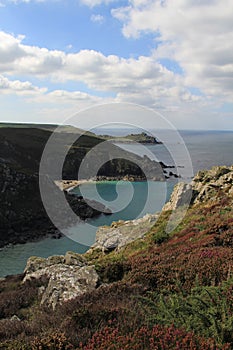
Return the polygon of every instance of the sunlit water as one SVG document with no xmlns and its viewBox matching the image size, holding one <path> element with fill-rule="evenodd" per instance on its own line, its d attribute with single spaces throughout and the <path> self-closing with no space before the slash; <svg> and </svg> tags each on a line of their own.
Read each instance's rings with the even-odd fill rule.
<svg viewBox="0 0 233 350">
<path fill-rule="evenodd" d="M 116 212 L 111 215 L 101 215 L 97 218 L 91 219 L 86 222 L 81 222 L 76 226 L 69 229 L 69 238 L 65 237 L 58 240 L 49 238 L 44 239 L 38 242 L 29 243 L 7 247 L 0 251 L 0 276 L 4 276 L 8 274 L 12 274 L 21 273 L 25 266 L 27 259 L 32 255 L 44 257 L 55 255 L 63 254 L 67 251 L 71 250 L 79 253 L 83 253 L 95 242 L 95 233 L 98 227 L 104 225 L 109 225 L 114 221 L 135 219 L 149 213 L 159 212 L 172 191 L 174 184 L 173 182 L 165 183 L 164 182 L 150 182 L 138 182 L 132 183 L 134 195 L 130 203 L 122 210 Z M 117 195 L 116 190 L 116 182 L 108 182 L 98 183 L 97 188 L 101 197 L 110 202 L 116 199 Z M 81 191 L 85 191 L 85 198 L 94 199 L 93 193 L 95 184 L 87 184 L 82 186 Z M 127 183 L 121 182 L 119 186 L 123 189 L 121 198 L 122 202 L 128 202 L 129 189 Z M 80 194 L 79 189 L 73 189 L 78 194 Z M 149 202 L 148 199 L 148 191 L 150 191 Z M 77 242 L 82 242 L 87 243 L 84 245 Z"/>
<path fill-rule="evenodd" d="M 94 241 L 95 237 L 95 232 L 98 227 L 104 225 L 110 225 L 112 221 L 134 219 L 142 216 L 147 213 L 159 212 L 172 191 L 175 182 L 166 183 L 156 182 L 136 182 L 132 184 L 134 195 L 128 206 L 122 210 L 115 212 L 109 216 L 102 215 L 85 223 L 81 223 L 69 230 L 69 234 L 72 239 L 65 237 L 58 240 L 47 238 L 38 242 L 29 243 L 22 245 L 18 245 L 7 247 L 0 251 L 0 276 L 4 276 L 8 274 L 14 274 L 22 272 L 29 257 L 33 255 L 44 257 L 52 255 L 63 254 L 67 251 L 70 250 L 83 254 Z M 233 132 L 199 132 L 187 131 L 181 133 L 191 157 L 194 173 L 201 169 L 208 169 L 212 166 L 217 165 L 229 165 L 233 164 Z M 117 197 L 116 186 L 116 182 L 104 182 L 97 185 L 99 195 L 103 197 L 105 201 L 115 201 Z M 148 145 L 149 151 L 156 155 L 156 158 L 168 164 L 172 164 L 173 160 L 163 145 Z M 132 192 L 126 183 L 120 183 L 121 191 L 121 198 L 122 202 L 127 202 Z M 120 145 L 126 149 L 142 155 L 145 153 L 139 145 L 129 144 L 125 145 Z M 94 184 L 87 184 L 80 189 L 85 192 L 85 196 L 93 199 Z M 178 174 L 183 169 L 178 166 L 185 166 L 184 161 L 180 156 L 177 170 Z M 76 242 L 86 242 L 89 244 L 83 245 Z M 80 194 L 78 189 L 74 189 L 75 193 Z M 181 145 L 174 145 L 178 149 Z M 148 190 L 150 195 L 148 201 Z M 173 140 L 170 140 L 171 145 Z"/>
</svg>

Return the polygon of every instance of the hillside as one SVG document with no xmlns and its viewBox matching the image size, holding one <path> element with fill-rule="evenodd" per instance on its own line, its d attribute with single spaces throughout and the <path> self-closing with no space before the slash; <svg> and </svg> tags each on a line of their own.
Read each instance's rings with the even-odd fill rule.
<svg viewBox="0 0 233 350">
<path fill-rule="evenodd" d="M 14 125 L 10 126 L 1 124 L 0 131 L 0 202 L 1 209 L 0 218 L 0 247 L 10 243 L 23 243 L 29 240 L 37 239 L 49 233 L 56 233 L 56 229 L 49 220 L 42 204 L 39 188 L 39 169 L 41 157 L 45 146 L 52 133 L 53 126 L 48 126 L 46 131 L 44 125 Z M 94 176 L 95 165 L 102 162 L 103 166 L 99 169 L 98 176 L 106 178 L 112 177 L 121 179 L 126 176 L 132 179 L 144 179 L 145 175 L 137 164 L 142 165 L 152 179 L 165 180 L 163 171 L 164 165 L 153 161 L 146 157 L 142 158 L 124 151 L 110 143 L 107 150 L 100 147 L 103 141 L 91 133 L 83 134 L 80 138 L 79 129 L 75 129 L 75 134 L 71 133 L 75 128 L 66 127 L 64 132 L 56 133 L 56 143 L 52 150 L 47 157 L 47 161 L 54 170 L 60 159 L 62 152 L 69 149 L 63 167 L 62 179 L 57 179 L 56 173 L 49 174 L 50 178 L 46 179 L 48 174 L 42 174 L 46 180 L 50 181 L 51 190 L 55 197 L 59 190 L 54 184 L 54 180 L 75 180 L 82 160 L 91 149 L 99 145 L 98 149 L 89 156 L 83 177 L 88 179 Z M 102 212 L 93 209 L 82 199 L 77 199 L 66 193 L 67 198 L 73 209 L 81 219 L 98 215 Z M 114 158 L 108 162 L 104 160 L 110 157 Z M 74 137 L 79 139 L 73 144 Z M 59 213 L 59 207 L 53 209 Z"/>
<path fill-rule="evenodd" d="M 0 349 L 47 349 L 106 350 L 110 349 L 155 350 L 188 350 L 229 350 L 233 348 L 233 278 L 232 274 L 233 262 L 233 215 L 232 211 L 233 195 L 232 187 L 233 177 L 233 167 L 216 167 L 211 170 L 198 173 L 192 183 L 192 203 L 181 223 L 169 234 L 165 231 L 171 214 L 171 209 L 175 209 L 178 217 L 182 209 L 182 197 L 189 188 L 179 184 L 175 189 L 169 205 L 165 207 L 157 221 L 153 222 L 154 218 L 149 216 L 143 220 L 135 222 L 119 222 L 112 225 L 111 229 L 127 235 L 127 226 L 139 231 L 151 220 L 151 227 L 133 242 L 129 235 L 129 242 L 103 250 L 101 241 L 83 256 L 69 252 L 64 256 L 51 257 L 46 259 L 32 257 L 28 261 L 24 275 L 8 277 L 0 283 Z"/>
</svg>

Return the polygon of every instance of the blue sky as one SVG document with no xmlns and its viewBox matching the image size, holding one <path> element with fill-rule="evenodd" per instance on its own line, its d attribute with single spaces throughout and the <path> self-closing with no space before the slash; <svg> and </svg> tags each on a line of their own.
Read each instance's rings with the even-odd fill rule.
<svg viewBox="0 0 233 350">
<path fill-rule="evenodd" d="M 185 129 L 233 129 L 233 30 L 232 26 L 233 4 L 231 0 L 207 0 L 203 1 L 183 0 L 119 0 L 115 0 L 0 0 L 0 97 L 2 121 L 64 123 L 67 117 L 81 110 L 104 103 L 135 103 L 158 111 L 178 128 Z"/>
</svg>

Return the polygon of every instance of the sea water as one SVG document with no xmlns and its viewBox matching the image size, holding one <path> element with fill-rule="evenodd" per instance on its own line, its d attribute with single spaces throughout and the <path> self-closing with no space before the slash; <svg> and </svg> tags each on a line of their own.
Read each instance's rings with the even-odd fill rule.
<svg viewBox="0 0 233 350">
<path fill-rule="evenodd" d="M 69 250 L 80 253 L 84 253 L 89 247 L 79 243 L 83 235 L 90 235 L 88 242 L 94 242 L 95 234 L 93 234 L 99 226 L 106 225 L 110 225 L 113 221 L 134 219 L 142 216 L 147 213 L 154 213 L 161 210 L 164 203 L 168 198 L 176 181 L 170 181 L 165 184 L 161 182 L 138 182 L 132 183 L 134 195 L 129 204 L 122 211 L 115 207 L 115 212 L 109 216 L 102 215 L 96 218 L 78 224 L 74 227 L 70 228 L 69 233 L 70 238 L 64 237 L 58 240 L 47 238 L 40 241 L 7 247 L 3 248 L 0 252 L 0 276 L 4 276 L 10 274 L 22 273 L 28 258 L 33 255 L 38 256 L 45 257 L 62 254 Z M 192 161 L 192 166 L 194 174 L 201 169 L 208 169 L 215 165 L 233 165 L 233 132 L 201 131 L 182 131 L 181 134 L 184 140 Z M 117 189 L 116 182 L 102 182 L 97 185 L 97 191 L 104 200 L 111 203 L 115 201 L 117 197 Z M 163 145 L 148 145 L 149 151 L 155 154 L 157 158 L 167 164 L 172 164 L 172 158 Z M 143 155 L 142 149 L 140 145 L 128 144 L 120 144 L 121 147 L 139 154 Z M 86 184 L 81 191 L 84 191 L 86 196 L 93 200 L 94 184 Z M 123 182 L 117 185 L 124 190 L 120 192 L 126 197 L 121 200 L 127 202 L 130 190 Z M 79 189 L 74 189 L 75 194 L 81 194 Z M 180 159 L 181 163 L 176 165 L 183 167 L 182 160 Z M 147 201 L 149 190 L 150 196 L 149 201 Z M 177 172 L 183 168 L 177 167 Z M 88 232 L 91 226 L 91 232 Z"/>
<path fill-rule="evenodd" d="M 70 250 L 79 253 L 84 253 L 95 241 L 95 232 L 99 226 L 110 225 L 113 221 L 124 220 L 129 220 L 141 217 L 148 213 L 152 213 L 159 212 L 171 193 L 174 185 L 172 181 L 167 183 L 150 181 L 151 182 L 138 182 L 130 183 L 130 186 L 133 186 L 133 197 L 129 204 L 127 204 L 128 201 L 129 189 L 127 184 L 123 182 L 118 183 L 122 190 L 123 195 L 120 200 L 127 205 L 121 210 L 117 207 L 112 215 L 101 215 L 95 218 L 90 219 L 85 222 L 80 222 L 69 229 L 67 234 L 69 238 L 66 236 L 59 239 L 46 238 L 37 242 L 31 242 L 24 244 L 18 244 L 3 248 L 0 252 L 0 277 L 11 274 L 23 273 L 27 260 L 31 256 L 36 256 L 47 257 L 51 255 L 57 255 L 64 254 Z M 110 203 L 116 199 L 117 197 L 117 182 L 113 181 L 109 182 L 96 183 L 97 190 L 100 196 L 106 201 Z M 81 189 L 77 188 L 71 192 L 81 195 L 80 190 L 85 192 L 86 198 L 95 199 L 95 184 L 92 183 L 81 186 Z M 149 202 L 148 199 L 148 191 L 150 191 Z M 81 244 L 83 241 L 88 243 L 85 245 Z"/>
</svg>

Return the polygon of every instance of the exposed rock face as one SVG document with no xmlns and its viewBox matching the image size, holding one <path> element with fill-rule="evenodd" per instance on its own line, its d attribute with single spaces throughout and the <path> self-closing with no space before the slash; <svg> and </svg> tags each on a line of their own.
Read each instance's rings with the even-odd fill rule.
<svg viewBox="0 0 233 350">
<path fill-rule="evenodd" d="M 163 206 L 163 210 L 174 210 L 182 206 L 191 204 L 196 205 L 196 204 L 208 201 L 215 201 L 222 198 L 223 194 L 233 198 L 233 166 L 228 167 L 224 166 L 216 166 L 209 170 L 199 171 L 190 184 L 180 183 L 176 185 L 173 192 L 170 201 Z"/>
<path fill-rule="evenodd" d="M 182 183 L 178 183 L 175 187 L 173 191 L 170 199 L 169 202 L 167 202 L 163 208 L 163 210 L 175 210 L 179 207 L 185 205 L 189 205 L 190 202 L 192 198 L 192 186 L 189 184 Z"/>
<path fill-rule="evenodd" d="M 215 200 L 222 197 L 221 195 L 225 194 L 232 198 L 233 194 L 233 166 L 228 167 L 224 166 L 217 166 L 208 171 L 199 171 L 192 181 L 192 185 L 194 193 L 193 197 L 194 204 L 205 201 L 210 200 Z"/>
<path fill-rule="evenodd" d="M 61 236 L 51 222 L 46 213 L 41 200 L 37 174 L 24 173 L 23 171 L 16 170 L 8 165 L 0 162 L 0 205 L 1 209 L 0 214 L 0 247 L 7 244 L 24 243 L 28 241 L 36 240 L 44 236 L 49 234 Z M 99 203 L 86 200 L 68 193 L 65 193 L 67 201 L 79 218 L 83 220 L 96 216 L 103 212 L 106 212 L 106 208 Z M 53 193 L 53 198 L 55 199 L 59 191 L 58 187 L 51 183 L 51 193 Z M 62 209 L 59 202 L 56 207 L 54 200 L 54 208 L 55 215 L 59 216 Z M 65 221 L 62 226 L 67 227 L 73 224 L 70 220 L 68 214 Z"/>
<path fill-rule="evenodd" d="M 104 226 L 99 228 L 96 234 L 96 241 L 94 245 L 93 245 L 91 249 L 100 249 L 104 252 L 109 252 L 116 249 L 120 249 L 131 242 L 143 237 L 148 231 L 157 219 L 159 214 L 147 214 L 142 218 L 134 220 L 113 222 L 110 227 Z"/>
<path fill-rule="evenodd" d="M 59 304 L 63 302 L 74 298 L 86 292 L 94 290 L 97 286 L 99 277 L 95 270 L 94 266 L 88 266 L 85 260 L 81 255 L 70 252 L 67 252 L 65 256 L 52 256 L 46 259 L 34 257 L 29 258 L 25 270 L 25 276 L 23 282 L 29 279 L 38 279 L 44 276 L 48 277 L 48 284 L 40 288 L 41 299 L 41 303 L 50 306 L 54 309 Z"/>
<path fill-rule="evenodd" d="M 52 133 L 40 127 L 1 127 L 0 130 L 0 247 L 8 244 L 23 243 L 41 238 L 49 233 L 53 233 L 57 231 L 46 214 L 41 198 L 39 186 L 39 169 L 41 157 L 45 146 Z M 88 179 L 94 176 L 90 171 L 98 164 L 103 164 L 97 175 L 101 177 L 112 177 L 121 179 L 125 177 L 132 179 L 144 179 L 143 168 L 149 177 L 159 180 L 164 180 L 163 165 L 146 157 L 140 157 L 124 151 L 118 147 L 110 143 L 108 148 L 100 147 L 96 150 L 96 146 L 104 140 L 97 138 L 94 134 L 76 135 L 78 141 L 72 144 L 72 133 L 57 133 L 57 144 L 46 159 L 51 168 L 56 170 L 56 165 L 59 161 L 62 151 L 69 149 L 64 164 L 62 178 L 67 179 L 76 179 L 79 167 L 84 157 L 89 154 L 90 149 L 94 148 L 85 169 L 84 179 Z M 82 220 L 99 214 L 102 210 L 101 205 L 99 210 L 95 210 L 82 198 L 75 199 L 67 194 L 67 200 L 74 211 Z M 54 174 L 49 174 L 51 182 L 58 180 L 54 170 Z M 54 206 L 53 210 L 59 215 L 59 206 Z M 59 189 L 54 185 L 54 197 Z M 72 224 L 67 219 L 67 225 Z M 46 178 L 48 174 L 42 174 Z"/>
</svg>

